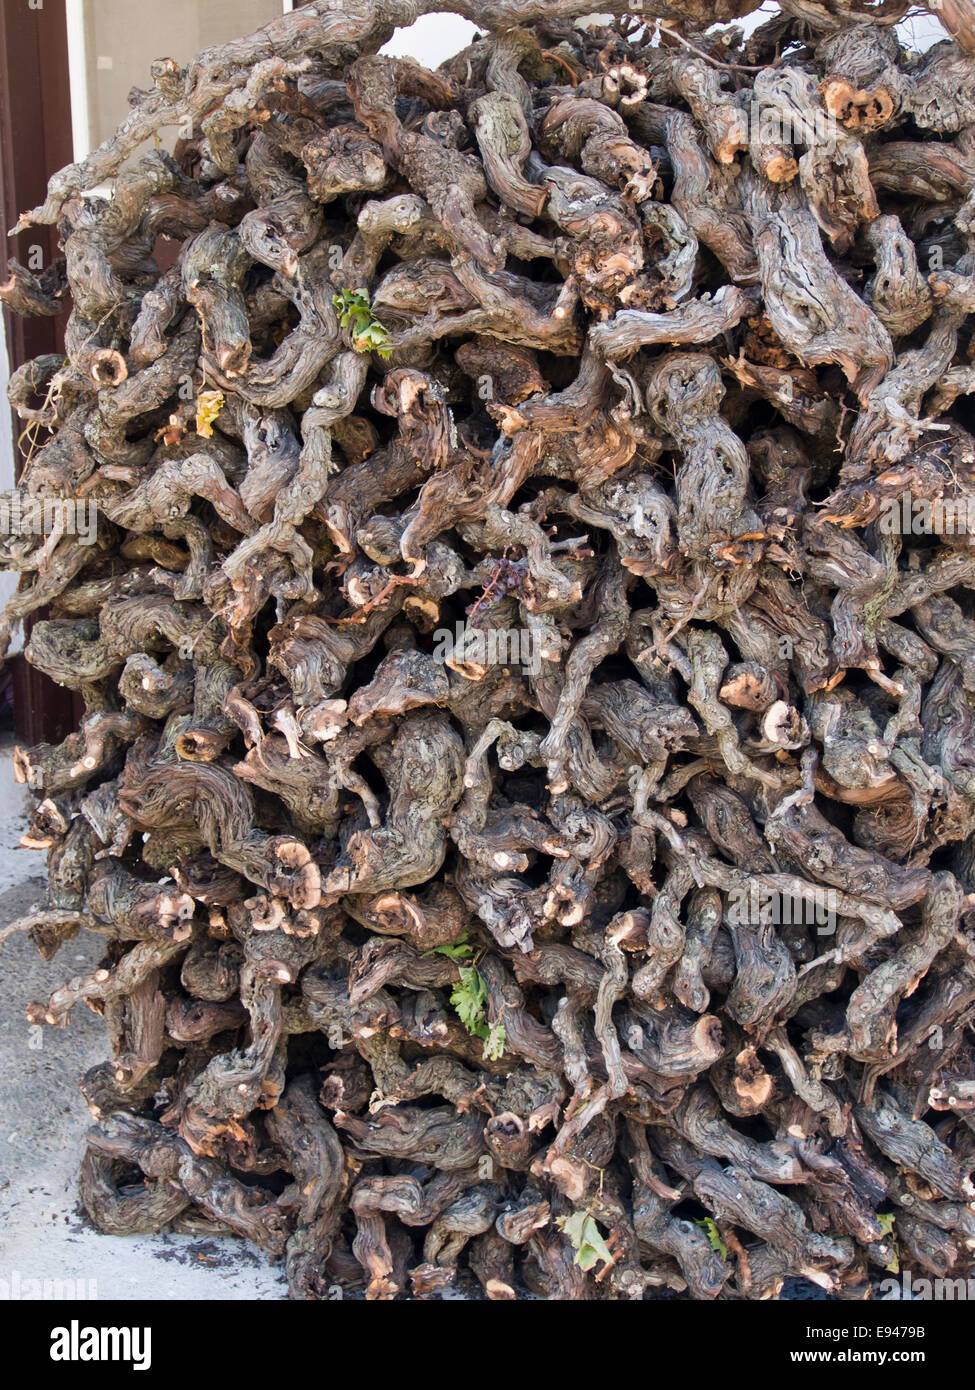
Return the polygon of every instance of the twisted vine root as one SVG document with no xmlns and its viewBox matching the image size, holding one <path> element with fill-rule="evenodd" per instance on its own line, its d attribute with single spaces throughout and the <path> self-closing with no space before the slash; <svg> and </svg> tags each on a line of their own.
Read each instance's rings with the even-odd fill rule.
<svg viewBox="0 0 975 1390">
<path fill-rule="evenodd" d="M 774 1297 L 794 1278 L 845 1298 L 868 1297 L 889 1266 L 963 1276 L 975 1241 L 972 904 L 975 899 L 975 551 L 956 517 L 975 513 L 970 315 L 975 307 L 975 44 L 968 0 L 933 5 L 957 40 L 907 52 L 894 26 L 907 7 L 789 3 L 748 37 L 705 28 L 755 9 L 751 0 L 678 0 L 600 28 L 573 25 L 586 0 L 454 4 L 489 30 L 436 72 L 376 52 L 415 0 L 322 0 L 182 67 L 162 59 L 114 139 L 51 179 L 45 203 L 21 219 L 59 224 L 65 261 L 38 277 L 14 263 L 0 297 L 19 313 L 57 314 L 70 301 L 65 353 L 20 367 L 9 388 L 32 445 L 7 516 L 51 515 L 51 525 L 5 527 L 0 562 L 22 575 L 1 636 L 44 607 L 26 646 L 34 666 L 84 695 L 85 718 L 61 745 L 18 750 L 15 769 L 37 800 L 24 844 L 47 851 L 51 899 L 0 932 L 28 931 L 46 958 L 81 929 L 107 937 L 104 962 L 28 1010 L 34 1022 L 63 1027 L 81 1000 L 105 1017 L 112 1057 L 82 1081 L 94 1119 L 80 1183 L 87 1211 L 104 1232 L 204 1229 L 241 1234 L 284 1261 L 294 1296 L 436 1297 L 450 1285 L 492 1298 Z M 131 154 L 169 123 L 189 131 L 174 154 Z M 160 235 L 180 247 L 168 270 L 152 258 Z"/>
</svg>

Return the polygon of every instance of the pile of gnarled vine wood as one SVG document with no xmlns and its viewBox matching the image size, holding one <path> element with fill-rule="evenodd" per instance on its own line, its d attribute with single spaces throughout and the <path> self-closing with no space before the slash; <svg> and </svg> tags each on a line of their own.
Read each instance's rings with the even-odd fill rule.
<svg viewBox="0 0 975 1390">
<path fill-rule="evenodd" d="M 966 0 L 942 0 L 949 39 L 920 54 L 903 47 L 901 0 L 855 7 L 793 0 L 751 32 L 704 27 L 755 8 L 751 0 L 666 5 L 583 29 L 580 0 L 454 5 L 492 30 L 434 73 L 375 51 L 422 3 L 327 0 L 183 67 L 161 60 L 114 140 L 52 178 L 46 202 L 20 222 L 57 224 L 65 260 L 38 276 L 13 263 L 0 296 L 18 312 L 69 315 L 65 351 L 17 370 L 11 385 L 27 456 L 1 558 L 23 574 L 3 635 L 31 614 L 28 660 L 84 697 L 86 717 L 62 745 L 19 750 L 16 768 L 38 799 L 25 844 L 48 852 L 51 902 L 20 922 L 47 958 L 81 928 L 106 938 L 103 965 L 29 1008 L 32 1021 L 62 1026 L 80 1001 L 104 1015 L 113 1055 L 81 1082 L 93 1114 L 81 1194 L 102 1231 L 231 1230 L 284 1257 L 295 1296 L 433 1297 L 449 1286 L 493 1298 L 772 1297 L 796 1277 L 843 1297 L 867 1298 L 889 1271 L 965 1276 L 975 1241 L 975 840 L 975 454 L 970 393 L 975 392 L 975 32 Z M 140 146 L 179 125 L 175 156 Z"/>
</svg>

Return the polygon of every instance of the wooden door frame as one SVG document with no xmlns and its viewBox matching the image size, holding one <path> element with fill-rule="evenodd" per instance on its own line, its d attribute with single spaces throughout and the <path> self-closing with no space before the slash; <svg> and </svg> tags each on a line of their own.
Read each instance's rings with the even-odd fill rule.
<svg viewBox="0 0 975 1390">
<path fill-rule="evenodd" d="M 15 224 L 21 211 L 44 202 L 48 176 L 73 160 L 73 148 L 65 0 L 42 0 L 35 9 L 28 0 L 3 0 L 0 9 L 0 212 L 4 232 Z M 77 725 L 80 703 L 75 694 L 32 669 L 20 654 L 10 659 L 14 684 L 14 712 L 16 735 L 27 743 L 58 742 Z M 63 319 L 21 317 L 4 310 L 4 327 L 11 371 L 39 354 L 63 351 Z M 15 257 L 26 265 L 32 246 L 41 246 L 45 265 L 57 256 L 57 229 L 36 226 L 7 241 L 6 257 Z M 15 476 L 20 462 L 15 455 Z"/>
</svg>

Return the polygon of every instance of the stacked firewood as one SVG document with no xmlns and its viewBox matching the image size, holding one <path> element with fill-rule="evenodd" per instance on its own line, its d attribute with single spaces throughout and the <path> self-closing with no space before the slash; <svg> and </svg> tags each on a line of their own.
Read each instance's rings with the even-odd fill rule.
<svg viewBox="0 0 975 1390">
<path fill-rule="evenodd" d="M 554 1298 L 770 1298 L 805 1280 L 840 1298 L 869 1298 L 892 1273 L 965 1277 L 975 1242 L 975 547 L 975 338 L 975 30 L 966 0 L 942 0 L 947 40 L 912 51 L 902 3 L 788 2 L 763 23 L 707 29 L 755 4 L 605 5 L 621 17 L 576 23 L 581 0 L 454 6 L 490 28 L 436 72 L 376 51 L 422 3 L 319 0 L 185 67 L 162 59 L 113 140 L 52 178 L 45 203 L 20 221 L 58 226 L 64 259 L 38 274 L 13 263 L 0 296 L 16 312 L 67 316 L 65 350 L 16 370 L 9 393 L 23 424 L 23 462 L 0 558 L 22 576 L 1 636 L 26 621 L 28 661 L 84 698 L 84 719 L 62 744 L 19 749 L 15 768 L 37 799 L 24 844 L 47 851 L 51 900 L 20 922 L 46 959 L 81 929 L 106 938 L 103 963 L 28 1009 L 32 1022 L 61 1027 L 82 1001 L 105 1018 L 112 1056 L 81 1081 L 93 1117 L 80 1187 L 101 1231 L 233 1231 L 285 1260 L 294 1296 Z M 178 126 L 174 156 L 150 137 Z"/>
</svg>

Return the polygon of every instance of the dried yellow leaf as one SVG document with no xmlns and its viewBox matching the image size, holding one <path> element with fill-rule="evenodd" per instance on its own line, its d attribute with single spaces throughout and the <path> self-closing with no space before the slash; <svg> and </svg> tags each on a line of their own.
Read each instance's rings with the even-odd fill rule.
<svg viewBox="0 0 975 1390">
<path fill-rule="evenodd" d="M 196 432 L 207 439 L 213 436 L 212 426 L 224 404 L 224 396 L 222 391 L 218 390 L 200 391 L 197 400 L 196 425 Z"/>
</svg>

